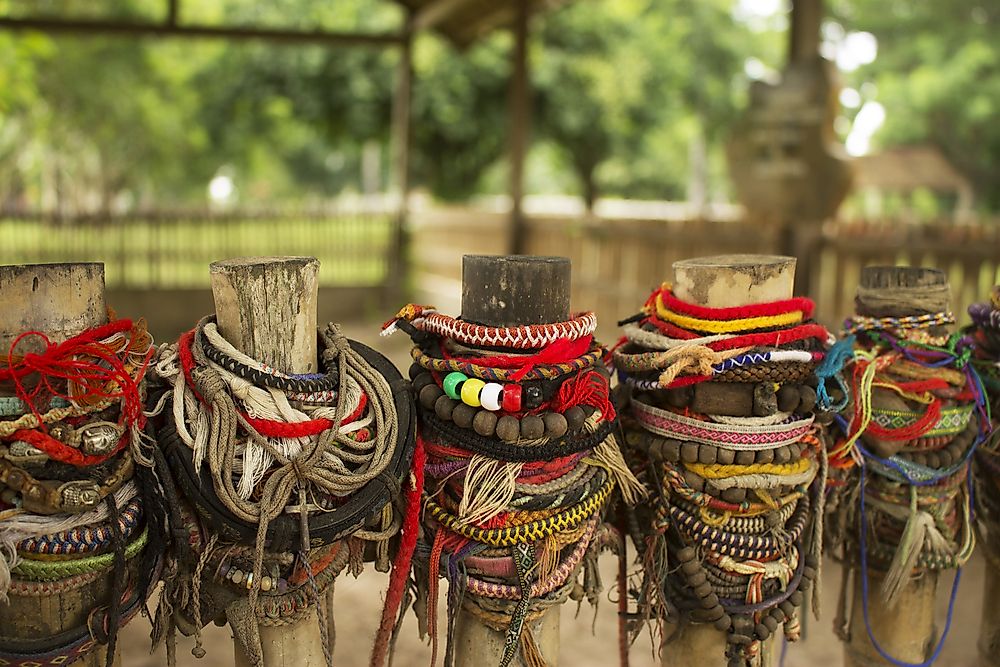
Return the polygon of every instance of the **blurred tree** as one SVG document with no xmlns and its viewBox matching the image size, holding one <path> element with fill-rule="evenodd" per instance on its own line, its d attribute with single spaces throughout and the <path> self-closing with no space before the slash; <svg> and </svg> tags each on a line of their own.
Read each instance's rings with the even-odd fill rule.
<svg viewBox="0 0 1000 667">
<path fill-rule="evenodd" d="M 833 15 L 847 30 L 869 31 L 878 39 L 878 58 L 845 77 L 866 99 L 877 99 L 886 109 L 885 124 L 874 137 L 883 146 L 932 142 L 972 181 L 978 200 L 992 210 L 1000 209 L 1000 190 L 996 187 L 1000 166 L 1000 125 L 995 121 L 1000 109 L 1000 3 L 987 0 L 953 0 L 947 3 L 870 0 L 834 0 L 829 4 Z"/>
</svg>

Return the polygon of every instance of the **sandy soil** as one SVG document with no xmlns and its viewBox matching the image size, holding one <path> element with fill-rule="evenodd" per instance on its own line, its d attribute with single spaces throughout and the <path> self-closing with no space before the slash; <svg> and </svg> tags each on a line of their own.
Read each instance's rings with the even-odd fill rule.
<svg viewBox="0 0 1000 667">
<path fill-rule="evenodd" d="M 335 659 L 336 667 L 359 667 L 366 665 L 380 614 L 387 577 L 369 568 L 359 579 L 345 577 L 337 581 L 335 610 L 337 637 Z M 576 615 L 576 604 L 568 604 L 561 611 L 561 665 L 586 667 L 618 664 L 618 626 L 613 592 L 606 592 L 595 614 L 587 605 Z M 832 667 L 843 663 L 843 650 L 832 629 L 840 582 L 839 567 L 829 562 L 824 569 L 822 618 L 818 621 L 809 618 L 803 642 L 788 645 L 784 667 Z M 957 601 L 954 623 L 938 665 L 942 667 L 971 667 L 976 664 L 976 642 L 979 630 L 984 584 L 982 558 L 976 557 L 966 569 Z M 194 639 L 180 637 L 178 644 L 179 667 L 230 667 L 233 663 L 232 639 L 228 629 L 211 625 L 205 630 L 204 645 L 208 652 L 205 658 L 197 660 L 189 653 Z M 128 667 L 152 667 L 166 664 L 162 648 L 150 656 L 148 648 L 149 622 L 144 618 L 137 618 L 123 631 L 123 666 Z M 401 333 L 388 339 L 376 337 L 377 324 L 346 325 L 346 334 L 374 346 L 388 356 L 403 370 L 409 366 L 409 340 Z M 430 648 L 417 637 L 415 620 L 411 612 L 406 619 L 396 651 L 393 667 L 427 667 L 430 659 Z M 659 663 L 652 656 L 649 637 L 643 637 L 631 648 L 630 667 L 651 667 Z M 943 628 L 950 578 L 938 586 L 938 626 Z M 605 585 L 612 585 L 615 580 L 616 564 L 613 556 L 605 555 L 601 561 Z M 705 656 L 715 665 L 723 664 L 720 656 Z"/>
<path fill-rule="evenodd" d="M 346 577 L 337 581 L 335 610 L 337 637 L 335 660 L 336 667 L 361 667 L 367 664 L 372 640 L 378 623 L 387 576 L 369 570 L 356 580 Z M 567 604 L 561 611 L 561 665 L 573 667 L 617 665 L 618 634 L 616 608 L 613 593 L 607 590 L 595 614 L 586 604 L 576 616 L 576 604 Z M 789 645 L 784 664 L 788 667 L 832 667 L 843 663 L 843 650 L 832 630 L 840 579 L 839 567 L 829 562 L 824 569 L 822 618 L 819 622 L 809 618 L 804 641 Z M 938 665 L 942 667 L 971 667 L 976 665 L 976 642 L 979 630 L 983 591 L 983 560 L 977 556 L 966 569 L 959 593 L 954 622 Z M 178 643 L 179 667 L 230 667 L 233 663 L 232 639 L 228 629 L 210 625 L 205 632 L 204 645 L 209 654 L 200 661 L 189 654 L 194 639 L 180 637 Z M 166 663 L 162 648 L 152 655 L 148 653 L 148 620 L 138 618 L 125 629 L 122 643 L 124 667 L 154 667 Z M 393 663 L 395 667 L 427 667 L 430 659 L 430 648 L 417 637 L 415 620 L 411 612 L 405 621 Z M 651 653 L 648 637 L 643 637 L 631 648 L 630 667 L 651 667 L 657 664 Z M 944 623 L 949 580 L 938 585 L 938 627 Z M 616 564 L 613 556 L 605 555 L 602 564 L 604 581 L 610 585 L 614 580 Z M 705 656 L 717 664 L 715 656 Z"/>
</svg>

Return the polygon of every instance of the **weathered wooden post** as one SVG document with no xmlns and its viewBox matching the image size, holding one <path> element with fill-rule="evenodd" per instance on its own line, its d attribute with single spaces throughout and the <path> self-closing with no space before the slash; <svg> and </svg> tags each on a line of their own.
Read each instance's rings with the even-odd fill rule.
<svg viewBox="0 0 1000 667">
<path fill-rule="evenodd" d="M 817 573 L 819 541 L 813 526 L 822 511 L 819 475 L 824 454 L 811 433 L 816 407 L 815 370 L 826 340 L 826 330 L 810 322 L 812 302 L 793 298 L 795 258 L 753 255 L 725 255 L 680 261 L 673 264 L 673 284 L 656 290 L 640 314 L 626 321 L 626 345 L 616 349 L 613 362 L 622 386 L 630 396 L 626 426 L 633 469 L 642 471 L 654 501 L 636 510 L 634 531 L 646 580 L 638 594 L 641 609 L 663 620 L 662 665 L 768 665 L 779 633 L 796 640 L 806 593 Z"/>
<path fill-rule="evenodd" d="M 211 266 L 211 283 L 220 333 L 240 351 L 274 368 L 296 374 L 315 373 L 318 367 L 317 345 L 318 261 L 311 257 L 258 257 L 214 262 Z M 317 610 L 313 607 L 305 616 L 294 623 L 280 626 L 264 625 L 259 626 L 263 663 L 267 667 L 318 667 L 325 664 L 324 649 L 317 619 Z M 235 642 L 236 667 L 247 667 L 256 663 L 246 655 L 240 642 Z"/>
<path fill-rule="evenodd" d="M 568 258 L 555 257 L 495 256 L 465 255 L 463 262 L 462 320 L 493 327 L 506 327 L 567 321 L 570 311 L 571 264 Z M 457 665 L 497 665 L 504 653 L 506 632 L 486 625 L 473 615 L 462 612 L 458 617 L 455 632 Z M 530 629 L 546 664 L 553 667 L 558 663 L 560 607 L 551 607 Z"/>
<path fill-rule="evenodd" d="M 420 403 L 421 437 L 427 452 L 424 487 L 422 558 L 418 565 L 418 606 L 437 655 L 439 629 L 436 612 L 440 576 L 448 580 L 448 611 L 445 665 L 555 665 L 558 660 L 559 607 L 566 599 L 595 601 L 601 589 L 596 569 L 597 551 L 606 544 L 603 514 L 610 495 L 617 488 L 629 503 L 642 492 L 622 459 L 617 440 L 616 417 L 609 395 L 609 374 L 601 363 L 603 348 L 592 339 L 598 321 L 592 312 L 570 314 L 570 261 L 561 257 L 497 256 L 464 256 L 462 316 L 452 317 L 425 306 L 407 305 L 385 325 L 384 334 L 403 328 L 414 340 L 410 373 Z"/>
<path fill-rule="evenodd" d="M 104 265 L 99 263 L 0 266 L 0 349 L 5 355 L 14 340 L 25 331 L 41 331 L 56 343 L 107 322 L 107 310 L 105 302 Z M 53 636 L 65 631 L 85 626 L 90 613 L 94 608 L 106 604 L 111 592 L 111 579 L 109 575 L 95 579 L 93 583 L 71 590 L 40 596 L 21 596 L 11 592 L 8 603 L 0 602 L 0 635 L 27 640 L 35 640 Z M 104 667 L 106 660 L 105 647 L 99 647 L 74 664 L 83 667 Z M 41 351 L 30 341 L 24 341 L 18 353 Z M 120 655 L 115 655 L 116 664 L 120 664 Z"/>
<path fill-rule="evenodd" d="M 976 359 L 974 363 L 981 377 L 991 403 L 994 433 L 990 442 L 977 453 L 976 478 L 977 523 L 983 540 L 981 544 L 986 557 L 985 590 L 979 642 L 979 663 L 981 667 L 1000 667 L 1000 610 L 997 605 L 1000 598 L 1000 499 L 1000 460 L 996 446 L 1000 439 L 1000 285 L 994 287 L 990 301 L 971 305 L 969 311 L 973 324 L 973 332 L 976 348 Z"/>
<path fill-rule="evenodd" d="M 939 571 L 962 566 L 972 550 L 971 526 L 960 525 L 968 518 L 968 452 L 979 424 L 976 412 L 968 398 L 953 400 L 966 386 L 966 376 L 948 360 L 948 354 L 927 352 L 925 345 L 945 345 L 947 324 L 955 321 L 949 310 L 949 288 L 945 273 L 935 269 L 904 267 L 868 267 L 863 270 L 856 300 L 856 316 L 848 322 L 848 332 L 859 335 L 858 348 L 873 355 L 872 360 L 856 358 L 852 377 L 859 378 L 853 393 L 848 436 L 859 435 L 858 443 L 862 448 L 863 469 L 853 469 L 846 488 L 857 491 L 839 509 L 852 514 L 846 529 L 846 566 L 854 570 L 853 601 L 844 661 L 848 667 L 888 665 L 896 661 L 920 665 L 935 658 L 939 642 L 934 613 Z M 866 384 L 862 363 L 874 365 L 871 385 Z M 932 388 L 916 392 L 907 390 L 916 380 Z M 846 460 L 845 448 L 833 447 L 834 456 Z M 933 498 L 923 499 L 920 489 L 934 489 Z M 938 410 L 941 416 L 927 423 L 930 410 Z"/>
</svg>

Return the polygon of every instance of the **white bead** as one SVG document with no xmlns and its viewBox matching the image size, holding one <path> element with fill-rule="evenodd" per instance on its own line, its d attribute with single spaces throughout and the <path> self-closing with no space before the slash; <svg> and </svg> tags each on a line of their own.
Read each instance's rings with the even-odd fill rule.
<svg viewBox="0 0 1000 667">
<path fill-rule="evenodd" d="M 488 383 L 481 389 L 479 399 L 482 407 L 491 411 L 497 411 L 501 409 L 500 399 L 503 389 L 503 385 L 496 383 Z"/>
</svg>

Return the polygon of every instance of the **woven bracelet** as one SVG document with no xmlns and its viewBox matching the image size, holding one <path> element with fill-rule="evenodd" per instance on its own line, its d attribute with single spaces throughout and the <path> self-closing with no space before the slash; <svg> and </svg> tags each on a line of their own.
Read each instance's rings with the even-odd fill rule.
<svg viewBox="0 0 1000 667">
<path fill-rule="evenodd" d="M 395 329 L 394 323 L 400 319 L 409 321 L 419 330 L 451 339 L 470 346 L 524 349 L 535 349 L 544 347 L 560 339 L 576 340 L 592 334 L 596 330 L 597 319 L 593 311 L 574 314 L 569 321 L 562 322 L 506 327 L 493 327 L 476 324 L 442 314 L 431 308 L 411 304 L 400 310 L 395 317 L 383 326 L 382 335 L 390 335 Z"/>
<path fill-rule="evenodd" d="M 694 419 L 652 406 L 638 399 L 632 399 L 631 406 L 633 416 L 648 430 L 661 436 L 707 444 L 738 451 L 753 451 L 775 448 L 797 442 L 811 430 L 814 419 L 812 415 L 803 419 L 794 419 L 771 426 L 742 426 L 735 424 L 722 424 Z"/>
<path fill-rule="evenodd" d="M 519 543 L 536 542 L 554 533 L 574 529 L 604 505 L 615 485 L 613 478 L 609 478 L 605 485 L 584 502 L 571 507 L 555 516 L 513 527 L 497 529 L 486 529 L 465 525 L 430 498 L 426 496 L 424 500 L 425 507 L 430 516 L 445 528 L 464 537 L 493 546 L 512 546 Z"/>
<path fill-rule="evenodd" d="M 111 567 L 114 563 L 115 553 L 107 553 L 99 555 L 64 561 L 53 561 L 23 560 L 10 570 L 19 577 L 36 581 L 53 581 Z M 143 530 L 138 538 L 129 543 L 125 550 L 125 559 L 130 560 L 139 554 L 148 542 L 148 527 Z"/>
</svg>

